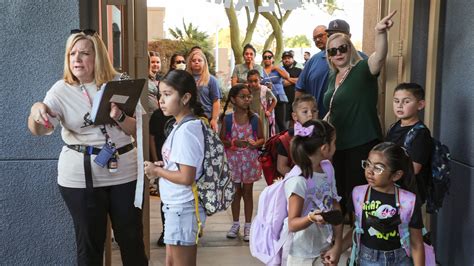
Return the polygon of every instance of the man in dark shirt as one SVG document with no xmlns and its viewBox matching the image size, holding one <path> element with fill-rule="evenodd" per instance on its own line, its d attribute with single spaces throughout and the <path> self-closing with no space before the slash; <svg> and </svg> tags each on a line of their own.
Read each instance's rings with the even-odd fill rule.
<svg viewBox="0 0 474 266">
<path fill-rule="evenodd" d="M 284 69 L 289 73 L 290 78 L 287 80 L 283 80 L 284 89 L 286 94 L 288 98 L 288 102 L 287 111 L 288 109 L 286 120 L 290 124 L 292 120 L 291 116 L 292 110 L 292 104 L 294 100 L 295 94 L 295 85 L 302 70 L 302 69 L 296 66 L 297 64 L 294 59 L 292 51 L 285 51 L 282 55 L 282 61 Z"/>
</svg>

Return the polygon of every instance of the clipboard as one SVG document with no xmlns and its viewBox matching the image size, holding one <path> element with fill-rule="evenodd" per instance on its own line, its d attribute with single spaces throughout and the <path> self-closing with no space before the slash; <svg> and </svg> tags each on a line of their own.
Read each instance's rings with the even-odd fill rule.
<svg viewBox="0 0 474 266">
<path fill-rule="evenodd" d="M 111 105 L 112 102 L 116 103 L 121 110 L 128 116 L 133 116 L 145 83 L 146 79 L 131 79 L 127 80 L 110 81 L 104 84 L 101 89 L 94 98 L 91 114 L 91 119 L 94 125 L 111 124 L 115 124 L 115 121 L 110 117 Z"/>
</svg>

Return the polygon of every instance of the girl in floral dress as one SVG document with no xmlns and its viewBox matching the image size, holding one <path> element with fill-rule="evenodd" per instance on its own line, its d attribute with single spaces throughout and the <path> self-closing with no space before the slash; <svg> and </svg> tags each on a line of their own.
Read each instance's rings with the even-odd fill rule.
<svg viewBox="0 0 474 266">
<path fill-rule="evenodd" d="M 243 198 L 244 204 L 245 223 L 243 240 L 248 242 L 249 238 L 251 221 L 253 209 L 253 183 L 261 178 L 261 167 L 258 161 L 258 156 L 257 149 L 264 143 L 262 123 L 258 115 L 250 111 L 249 105 L 252 98 L 251 92 L 247 85 L 241 84 L 237 84 L 230 89 L 227 101 L 224 107 L 224 111 L 221 117 L 222 125 L 220 136 L 226 149 L 226 153 L 236 189 L 235 197 L 232 206 L 233 224 L 227 235 L 228 238 L 237 238 L 240 228 L 240 224 L 239 219 L 241 198 Z M 233 105 L 234 113 L 224 114 L 230 101 Z"/>
</svg>

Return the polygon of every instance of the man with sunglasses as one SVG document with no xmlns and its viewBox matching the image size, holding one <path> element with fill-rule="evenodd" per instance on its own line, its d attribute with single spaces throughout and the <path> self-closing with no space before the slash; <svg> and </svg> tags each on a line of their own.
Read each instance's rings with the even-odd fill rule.
<svg viewBox="0 0 474 266">
<path fill-rule="evenodd" d="M 304 93 L 312 94 L 316 98 L 319 112 L 319 117 L 322 118 L 326 115 L 327 111 L 323 103 L 323 98 L 328 86 L 327 82 L 329 74 L 329 68 L 326 57 L 326 46 L 327 38 L 331 35 L 338 32 L 351 36 L 349 24 L 345 21 L 340 19 L 337 19 L 330 22 L 327 28 L 323 25 L 320 25 L 315 28 L 313 32 L 313 39 L 316 45 L 321 51 L 311 57 L 311 59 L 306 63 L 304 68 L 299 77 L 295 90 L 295 97 L 298 97 Z M 359 53 L 364 59 L 368 58 L 365 54 L 359 51 Z"/>
<path fill-rule="evenodd" d="M 302 67 L 299 67 L 297 62 L 294 60 L 294 56 L 293 51 L 285 51 L 282 55 L 282 61 L 283 67 L 289 74 L 290 78 L 287 80 L 283 80 L 284 89 L 286 94 L 288 98 L 287 110 L 286 115 L 286 121 L 291 127 L 291 123 L 292 119 L 291 117 L 292 109 L 292 104 L 294 100 L 295 94 L 295 85 L 302 70 Z"/>
</svg>

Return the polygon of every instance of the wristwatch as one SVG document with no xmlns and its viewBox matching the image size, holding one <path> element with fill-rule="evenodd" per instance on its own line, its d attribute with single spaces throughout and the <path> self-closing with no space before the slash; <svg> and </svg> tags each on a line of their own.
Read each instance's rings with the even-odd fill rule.
<svg viewBox="0 0 474 266">
<path fill-rule="evenodd" d="M 121 123 L 125 120 L 126 116 L 126 115 L 123 111 L 120 116 L 117 120 L 120 124 Z"/>
</svg>

